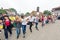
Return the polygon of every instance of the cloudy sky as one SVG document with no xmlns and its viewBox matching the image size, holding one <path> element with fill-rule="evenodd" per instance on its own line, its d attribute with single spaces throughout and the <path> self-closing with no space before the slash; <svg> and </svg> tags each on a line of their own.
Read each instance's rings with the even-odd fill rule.
<svg viewBox="0 0 60 40">
<path fill-rule="evenodd" d="M 18 13 L 22 13 L 31 12 L 32 10 L 36 10 L 36 7 L 39 6 L 40 7 L 40 11 L 49 10 L 53 9 L 52 8 L 60 6 L 60 0 L 0 0 L 0 8 L 3 7 L 4 9 L 7 8 L 15 8 L 16 9 Z"/>
</svg>

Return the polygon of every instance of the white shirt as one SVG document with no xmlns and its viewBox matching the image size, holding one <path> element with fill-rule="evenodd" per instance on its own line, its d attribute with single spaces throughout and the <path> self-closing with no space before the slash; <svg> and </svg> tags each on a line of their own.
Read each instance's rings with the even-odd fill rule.
<svg viewBox="0 0 60 40">
<path fill-rule="evenodd" d="M 47 17 L 44 17 L 45 22 L 47 19 Z"/>
<path fill-rule="evenodd" d="M 30 15 L 29 20 L 31 22 L 35 21 L 34 20 L 34 16 L 31 17 Z"/>
<path fill-rule="evenodd" d="M 35 22 L 38 23 L 39 22 L 39 18 L 37 17 L 35 17 Z"/>
<path fill-rule="evenodd" d="M 27 21 L 26 20 L 28 19 L 25 18 L 23 19 L 22 20 L 22 25 L 27 25 Z"/>
</svg>

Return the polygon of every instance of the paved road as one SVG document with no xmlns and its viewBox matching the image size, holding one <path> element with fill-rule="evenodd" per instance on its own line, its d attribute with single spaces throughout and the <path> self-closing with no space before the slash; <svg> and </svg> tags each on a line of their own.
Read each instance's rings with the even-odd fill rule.
<svg viewBox="0 0 60 40">
<path fill-rule="evenodd" d="M 42 29 L 41 24 L 40 22 L 38 26 L 39 27 L 39 31 L 36 30 L 34 26 L 33 25 L 33 29 L 32 27 L 33 31 L 34 32 L 30 33 L 29 28 L 29 26 L 27 26 L 27 29 L 26 38 L 23 38 L 22 31 L 20 36 L 19 39 L 16 39 L 16 33 L 14 29 L 13 31 L 13 35 L 10 37 L 9 35 L 9 40 L 60 40 L 60 21 L 58 20 L 57 19 L 56 23 L 50 23 L 46 25 L 45 25 Z M 3 40 L 4 40 L 3 30 L 1 34 L 0 32 L 0 39 Z"/>
</svg>

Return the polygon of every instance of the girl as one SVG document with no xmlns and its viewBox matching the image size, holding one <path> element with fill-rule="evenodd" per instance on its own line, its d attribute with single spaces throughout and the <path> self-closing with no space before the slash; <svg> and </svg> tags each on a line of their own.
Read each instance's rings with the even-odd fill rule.
<svg viewBox="0 0 60 40">
<path fill-rule="evenodd" d="M 5 39 L 8 40 L 8 30 L 11 36 L 12 35 L 11 26 L 11 22 L 9 18 L 8 17 L 4 17 L 5 21 L 4 19 L 4 24 L 5 28 L 4 29 Z"/>
<path fill-rule="evenodd" d="M 1 29 L 3 29 L 3 24 L 1 19 L 0 22 L 0 32 L 1 34 Z"/>
<path fill-rule="evenodd" d="M 23 34 L 23 38 L 25 38 L 26 31 L 26 27 L 28 20 L 25 16 L 23 16 L 22 21 L 22 28 Z"/>
<path fill-rule="evenodd" d="M 44 15 L 42 15 L 42 28 L 44 25 Z"/>
<path fill-rule="evenodd" d="M 21 16 L 20 18 L 17 14 L 16 17 L 16 22 L 15 20 L 16 25 L 16 29 L 17 39 L 18 39 L 21 32 Z"/>
<path fill-rule="evenodd" d="M 39 30 L 37 26 L 38 26 L 39 18 L 36 14 L 35 19 L 35 24 L 36 24 L 35 28 L 38 30 Z"/>
</svg>

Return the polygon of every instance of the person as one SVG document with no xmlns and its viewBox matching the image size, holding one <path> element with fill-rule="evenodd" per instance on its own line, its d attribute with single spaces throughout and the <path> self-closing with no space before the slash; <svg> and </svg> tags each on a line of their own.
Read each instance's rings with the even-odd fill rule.
<svg viewBox="0 0 60 40">
<path fill-rule="evenodd" d="M 28 19 L 24 16 L 23 15 L 22 22 L 22 28 L 23 34 L 23 38 L 25 38 L 26 30 L 26 26 L 28 22 Z"/>
<path fill-rule="evenodd" d="M 8 17 L 8 15 L 6 14 L 2 14 L 1 20 L 4 21 L 6 19 L 3 17 Z"/>
<path fill-rule="evenodd" d="M 44 18 L 44 24 L 48 23 L 46 22 L 48 21 L 46 15 Z"/>
<path fill-rule="evenodd" d="M 1 34 L 1 30 L 3 29 L 3 24 L 1 18 L 0 21 L 0 32 Z"/>
<path fill-rule="evenodd" d="M 55 23 L 56 18 L 55 15 L 52 15 L 52 23 Z"/>
<path fill-rule="evenodd" d="M 37 14 L 35 17 L 35 26 L 36 30 L 39 30 L 38 27 L 39 18 Z"/>
<path fill-rule="evenodd" d="M 29 18 L 29 22 L 30 28 L 29 26 L 30 32 L 32 32 L 32 28 L 34 20 L 34 16 L 32 15 L 30 15 Z"/>
<path fill-rule="evenodd" d="M 15 21 L 16 25 L 16 29 L 17 39 L 18 39 L 21 32 L 21 19 L 22 21 L 21 16 L 20 18 L 17 14 L 16 16 L 16 20 Z"/>
<path fill-rule="evenodd" d="M 44 21 L 45 23 L 44 19 L 44 15 L 42 15 L 42 28 L 44 25 Z"/>
<path fill-rule="evenodd" d="M 12 35 L 11 24 L 11 22 L 9 18 L 8 17 L 4 17 L 4 23 L 3 21 L 4 25 L 4 31 L 5 39 L 8 40 L 8 31 L 10 33 L 10 37 Z"/>
</svg>

